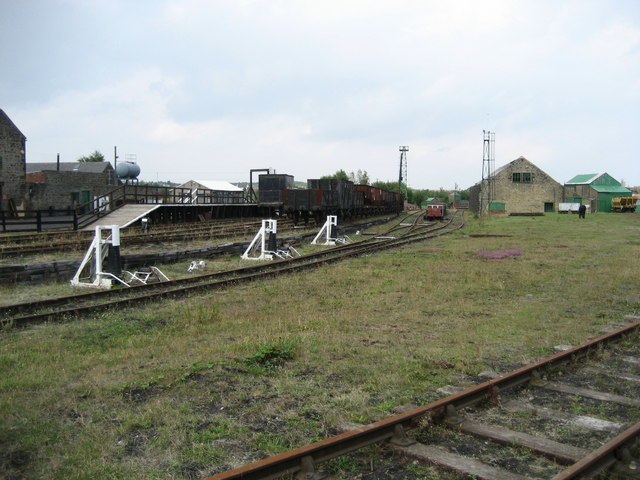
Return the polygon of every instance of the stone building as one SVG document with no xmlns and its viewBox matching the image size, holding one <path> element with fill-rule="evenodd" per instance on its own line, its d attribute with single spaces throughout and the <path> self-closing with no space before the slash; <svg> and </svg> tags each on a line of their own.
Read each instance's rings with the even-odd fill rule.
<svg viewBox="0 0 640 480">
<path fill-rule="evenodd" d="M 17 208 L 21 207 L 23 198 L 26 190 L 25 170 L 26 156 L 26 137 L 16 126 L 2 109 L 0 109 L 0 210 L 15 213 Z"/>
<path fill-rule="evenodd" d="M 27 203 L 29 210 L 38 210 L 53 209 L 58 210 L 86 204 L 116 188 L 118 184 L 115 171 L 110 162 L 49 162 L 45 163 L 26 163 Z"/>
<path fill-rule="evenodd" d="M 563 201 L 563 189 L 562 185 L 522 156 L 496 170 L 490 178 L 476 184 L 469 189 L 470 198 L 469 207 L 471 211 L 478 213 L 535 214 L 557 211 L 558 204 Z"/>
<path fill-rule="evenodd" d="M 632 192 L 607 173 L 599 174 L 583 174 L 577 175 L 564 184 L 564 201 L 571 203 L 580 203 L 585 205 L 589 208 L 591 213 L 600 212 L 610 212 L 613 198 L 618 197 L 631 196 Z"/>
</svg>

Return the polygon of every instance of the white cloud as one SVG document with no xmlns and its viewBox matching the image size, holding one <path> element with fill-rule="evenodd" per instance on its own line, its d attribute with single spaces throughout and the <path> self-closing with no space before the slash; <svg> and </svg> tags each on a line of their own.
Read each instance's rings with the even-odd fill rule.
<svg viewBox="0 0 640 480">
<path fill-rule="evenodd" d="M 409 144 L 409 184 L 416 187 L 472 185 L 482 173 L 482 129 L 496 131 L 496 162 L 501 165 L 523 154 L 560 181 L 607 158 L 606 166 L 632 183 L 640 183 L 638 130 L 640 103 L 639 21 L 633 2 L 527 2 L 523 1 L 451 2 L 407 0 L 295 1 L 244 0 L 235 2 L 193 0 L 106 2 L 93 9 L 92 4 L 77 0 L 51 6 L 59 35 L 32 21 L 22 2 L 11 5 L 25 41 L 1 56 L 5 62 L 19 66 L 0 78 L 0 97 L 12 100 L 3 106 L 29 138 L 28 161 L 48 160 L 59 151 L 67 161 L 98 148 L 108 153 L 116 144 L 122 152 L 137 153 L 144 177 L 183 180 L 194 177 L 241 180 L 248 176 L 248 169 L 269 166 L 303 179 L 342 170 L 368 170 L 370 178 L 397 179 L 399 145 Z M 41 54 L 45 37 L 54 55 Z M 88 36 L 92 24 L 101 33 Z"/>
<path fill-rule="evenodd" d="M 621 23 L 608 26 L 596 34 L 589 42 L 588 49 L 597 61 L 603 62 L 603 68 L 624 68 L 632 62 L 636 64 L 640 63 L 640 27 Z"/>
</svg>

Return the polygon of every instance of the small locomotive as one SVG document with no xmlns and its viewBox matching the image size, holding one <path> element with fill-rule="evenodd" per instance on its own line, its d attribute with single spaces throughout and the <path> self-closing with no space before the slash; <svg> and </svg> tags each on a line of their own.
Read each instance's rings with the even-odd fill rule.
<svg viewBox="0 0 640 480">
<path fill-rule="evenodd" d="M 428 221 L 441 220 L 445 218 L 447 214 L 447 206 L 444 204 L 431 204 L 427 205 L 425 214 L 424 219 Z"/>
</svg>

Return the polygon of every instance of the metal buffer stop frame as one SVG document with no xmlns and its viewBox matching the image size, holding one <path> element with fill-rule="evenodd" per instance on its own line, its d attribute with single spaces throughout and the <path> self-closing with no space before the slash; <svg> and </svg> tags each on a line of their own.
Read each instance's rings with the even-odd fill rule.
<svg viewBox="0 0 640 480">
<path fill-rule="evenodd" d="M 285 249 L 279 249 L 277 245 L 277 220 L 271 219 L 266 220 L 262 220 L 262 225 L 260 229 L 241 257 L 246 260 L 271 260 L 275 257 L 281 259 L 292 258 L 300 255 L 294 247 L 289 246 Z"/>
<path fill-rule="evenodd" d="M 152 267 L 132 273 L 121 269 L 120 244 L 120 225 L 99 226 L 95 226 L 95 233 L 94 238 L 77 271 L 70 283 L 72 287 L 90 287 L 104 289 L 110 289 L 114 281 L 128 288 L 132 284 L 146 284 L 153 280 L 160 281 L 170 281 L 157 267 Z M 103 268 L 104 261 L 107 260 L 107 267 Z M 105 238 L 103 232 L 108 232 Z"/>
<path fill-rule="evenodd" d="M 338 236 L 337 219 L 337 215 L 329 215 L 324 225 L 311 243 L 314 245 L 319 245 L 332 246 L 338 243 L 346 244 L 350 242 L 349 236 Z M 324 240 L 322 243 L 321 239 L 324 234 Z"/>
</svg>

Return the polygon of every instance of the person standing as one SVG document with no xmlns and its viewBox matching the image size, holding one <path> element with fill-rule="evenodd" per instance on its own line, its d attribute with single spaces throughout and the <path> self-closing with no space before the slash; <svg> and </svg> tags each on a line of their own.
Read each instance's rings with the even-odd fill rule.
<svg viewBox="0 0 640 480">
<path fill-rule="evenodd" d="M 583 204 L 581 204 L 578 210 L 579 216 L 579 218 L 585 218 L 586 210 L 586 206 Z"/>
</svg>

